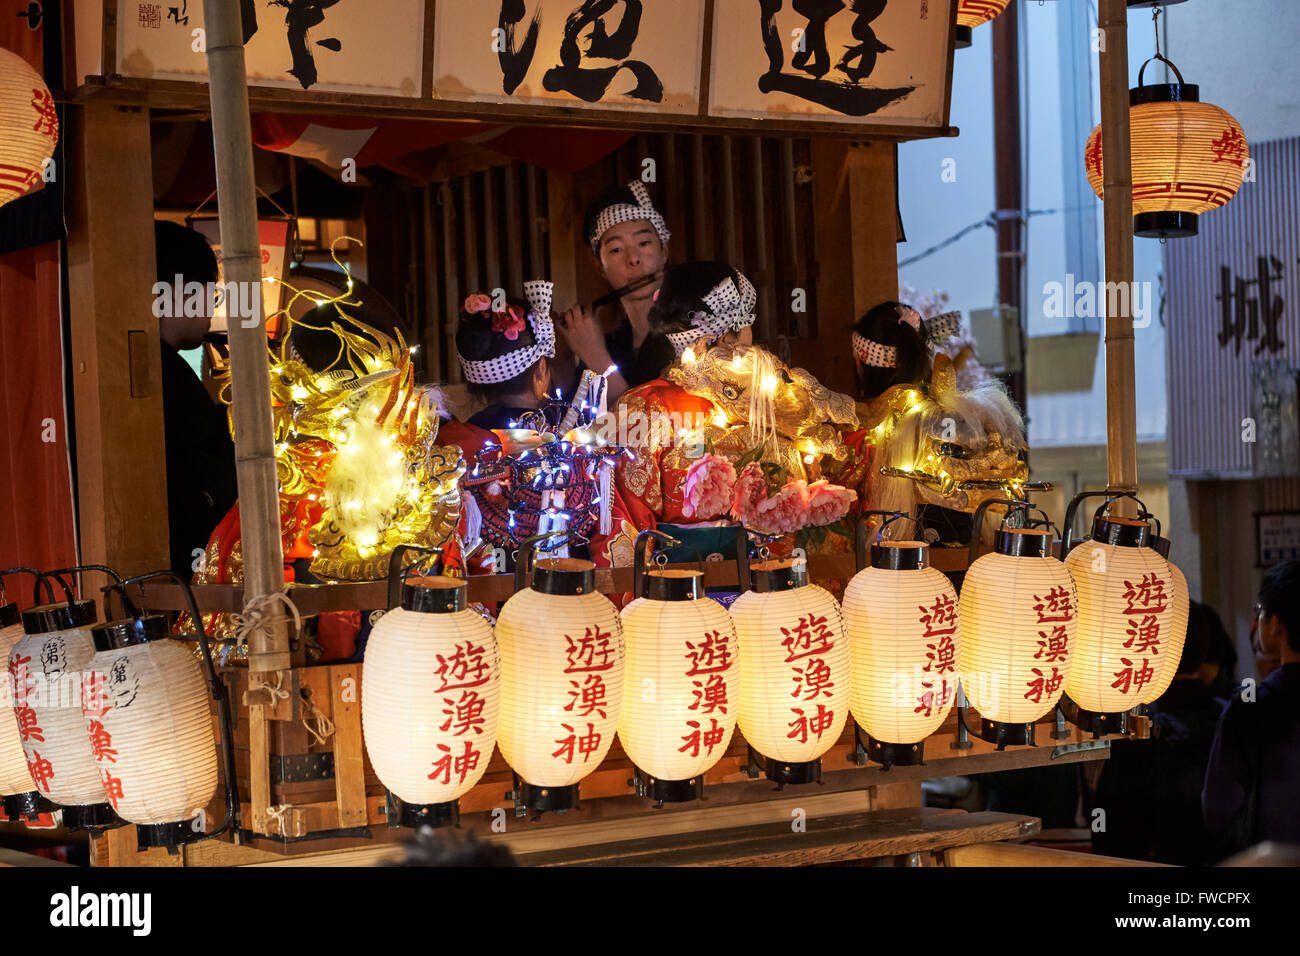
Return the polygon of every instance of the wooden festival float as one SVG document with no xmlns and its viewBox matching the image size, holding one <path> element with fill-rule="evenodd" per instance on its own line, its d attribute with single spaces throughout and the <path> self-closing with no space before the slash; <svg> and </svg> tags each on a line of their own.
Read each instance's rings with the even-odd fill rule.
<svg viewBox="0 0 1300 956">
<path fill-rule="evenodd" d="M 754 0 L 701 0 L 645 7 L 608 71 L 585 72 L 577 43 L 560 29 L 577 0 L 543 0 L 539 40 L 525 44 L 526 23 L 499 23 L 497 5 L 475 0 L 390 0 L 381 19 L 337 4 L 312 28 L 313 46 L 272 7 L 211 0 L 190 8 L 184 25 L 152 3 L 64 4 L 68 93 L 69 256 L 82 560 L 140 575 L 164 564 L 168 552 L 156 333 L 142 318 L 140 290 L 151 286 L 150 110 L 210 110 L 216 147 L 221 248 L 226 281 L 261 282 L 249 112 L 639 130 L 688 137 L 722 133 L 735 163 L 757 162 L 758 136 L 809 139 L 817 270 L 812 276 L 824 338 L 846 337 L 854 316 L 897 293 L 896 143 L 913 138 L 957 135 L 948 124 L 958 0 L 894 3 L 872 24 L 846 10 L 826 26 L 832 51 L 862 43 L 853 84 L 818 78 L 786 62 L 803 18 L 782 6 L 766 20 Z M 457 800 L 459 827 L 510 847 L 521 863 L 786 864 L 868 861 L 910 865 L 1120 863 L 1016 844 L 1040 830 L 1033 817 L 921 808 L 923 779 L 1101 760 L 1116 735 L 1144 735 L 1147 721 L 1136 712 L 1076 726 L 1057 708 L 1003 735 L 974 709 L 953 710 L 923 740 L 924 763 L 881 757 L 850 720 L 817 762 L 781 778 L 781 761 L 764 761 L 738 731 L 700 779 L 704 800 L 661 803 L 616 739 L 596 769 L 581 780 L 579 805 L 540 815 L 527 807 L 514 771 L 495 749 L 480 780 Z M 231 322 L 229 337 L 243 545 L 243 585 L 194 585 L 199 612 L 262 617 L 250 631 L 246 666 L 218 668 L 230 701 L 236 820 L 219 836 L 179 847 L 140 849 L 134 825 L 94 833 L 91 854 L 96 865 L 353 864 L 391 856 L 410 829 L 373 768 L 362 730 L 362 665 L 310 666 L 287 609 L 266 598 L 283 592 L 299 616 L 395 606 L 389 582 L 284 586 L 266 332 Z M 1107 280 L 1128 281 L 1133 269 L 1125 0 L 1100 0 L 1101 24 L 1109 39 L 1102 60 Z M 1122 316 L 1106 322 L 1111 517 L 1133 527 L 1137 486 L 1132 328 Z M 578 288 L 583 181 L 572 174 L 547 177 L 550 278 Z M 832 388 L 847 388 L 853 368 L 845 349 L 818 350 L 815 341 L 792 343 L 797 357 Z M 152 579 L 127 589 L 142 609 L 188 611 L 182 587 Z M 506 603 L 518 590 L 513 574 L 468 577 L 468 602 Z M 862 558 L 846 553 L 809 558 L 811 581 L 852 579 Z M 743 558 L 704 566 L 703 585 L 734 588 L 754 579 Z M 202 816 L 208 831 L 227 818 L 229 763 L 218 762 L 222 782 Z M 596 571 L 596 593 L 631 592 L 634 568 Z M 967 570 L 967 550 L 934 548 L 928 566 L 942 573 Z M 731 184 L 719 183 L 716 198 L 734 213 Z M 864 36 L 876 37 L 895 52 L 879 59 Z M 294 62 L 281 62 L 286 28 Z"/>
</svg>

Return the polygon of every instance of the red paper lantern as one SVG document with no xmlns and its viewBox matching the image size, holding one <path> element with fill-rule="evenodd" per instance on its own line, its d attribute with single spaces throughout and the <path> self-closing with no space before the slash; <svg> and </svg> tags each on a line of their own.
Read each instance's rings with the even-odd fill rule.
<svg viewBox="0 0 1300 956">
<path fill-rule="evenodd" d="M 960 48 L 968 48 L 972 43 L 972 29 L 995 18 L 1003 12 L 1008 4 L 1009 0 L 960 0 L 957 15 L 956 40 L 955 47 Z"/>
<path fill-rule="evenodd" d="M 0 206 L 34 191 L 41 180 L 46 160 L 52 157 L 58 140 L 58 122 L 52 97 L 42 78 L 24 59 L 8 50 L 0 49 Z"/>
</svg>

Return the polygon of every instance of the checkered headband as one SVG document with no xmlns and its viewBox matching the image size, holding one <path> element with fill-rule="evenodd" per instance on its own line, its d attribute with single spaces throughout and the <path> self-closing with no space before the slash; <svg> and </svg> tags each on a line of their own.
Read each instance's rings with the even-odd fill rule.
<svg viewBox="0 0 1300 956">
<path fill-rule="evenodd" d="M 958 311 L 950 311 L 925 320 L 924 324 L 929 337 L 932 344 L 938 344 L 959 333 L 961 329 L 962 313 Z"/>
<path fill-rule="evenodd" d="M 599 254 L 600 239 L 609 228 L 622 223 L 644 219 L 650 221 L 662 243 L 667 244 L 671 236 L 663 217 L 654 206 L 643 183 L 638 180 L 633 180 L 626 185 L 637 201 L 637 205 L 622 203 L 609 206 L 602 210 L 597 216 L 588 240 L 594 253 Z"/>
<path fill-rule="evenodd" d="M 704 337 L 717 338 L 729 331 L 739 331 L 755 323 L 756 289 L 743 274 L 737 273 L 738 282 L 729 277 L 718 284 L 702 299 L 708 310 L 690 313 L 690 318 L 693 328 L 679 332 L 667 333 L 666 336 L 679 356 L 693 343 Z"/>
<path fill-rule="evenodd" d="M 509 381 L 532 366 L 543 357 L 551 358 L 555 357 L 555 331 L 551 315 L 553 283 L 543 280 L 532 280 L 524 283 L 524 291 L 529 307 L 527 318 L 535 339 L 535 344 L 519 348 L 488 360 L 469 360 L 457 354 L 467 382 L 477 384 L 494 384 Z"/>
<path fill-rule="evenodd" d="M 892 368 L 897 366 L 897 348 L 868 339 L 855 331 L 851 334 L 851 339 L 853 352 L 858 361 L 865 365 L 882 368 Z"/>
</svg>

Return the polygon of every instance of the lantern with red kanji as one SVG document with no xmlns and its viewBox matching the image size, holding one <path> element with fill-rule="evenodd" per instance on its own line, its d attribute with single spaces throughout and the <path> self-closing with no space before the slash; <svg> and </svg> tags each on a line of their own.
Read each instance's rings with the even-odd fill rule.
<svg viewBox="0 0 1300 956">
<path fill-rule="evenodd" d="M 37 606 L 22 613 L 25 636 L 16 643 L 7 660 L 14 693 L 13 705 L 31 778 L 41 795 L 62 807 L 64 824 L 71 828 L 86 829 L 121 825 L 121 820 L 106 800 L 99 769 L 81 713 L 82 677 L 95 651 L 90 629 L 96 618 L 95 604 L 87 599 Z"/>
<path fill-rule="evenodd" d="M 42 182 L 46 161 L 53 157 L 58 138 L 58 121 L 50 91 L 39 74 L 23 58 L 8 50 L 0 48 L 0 206 L 30 193 Z"/>
<path fill-rule="evenodd" d="M 1099 514 L 1094 518 L 1091 537 L 1072 549 L 1064 561 L 1076 585 L 1078 601 L 1078 632 L 1066 692 L 1071 702 L 1067 713 L 1080 728 L 1098 733 L 1121 732 L 1126 728 L 1125 715 L 1138 705 L 1153 702 L 1171 683 L 1180 659 L 1187 628 L 1190 599 L 1183 574 L 1150 544 L 1151 526 L 1144 520 Z M 1077 498 L 1069 510 L 1068 525 Z"/>
<path fill-rule="evenodd" d="M 620 743 L 635 767 L 634 784 L 639 794 L 661 802 L 699 799 L 703 792 L 704 774 L 724 756 L 736 725 L 738 674 L 736 631 L 725 607 L 705 595 L 702 571 L 660 568 L 644 571 L 646 539 L 659 532 L 643 532 L 638 541 L 634 574 L 636 598 L 621 611 L 627 651 L 623 701 L 618 729 Z"/>
<path fill-rule="evenodd" d="M 1220 107 L 1199 101 L 1199 86 L 1185 83 L 1176 66 L 1165 61 L 1178 77 L 1178 83 L 1146 85 L 1141 82 L 1146 63 L 1139 74 L 1139 86 L 1130 90 L 1130 137 L 1134 235 L 1161 239 L 1194 236 L 1198 233 L 1198 216 L 1225 205 L 1240 189 L 1250 162 L 1248 142 L 1239 121 Z M 1085 165 L 1088 181 L 1098 196 L 1103 197 L 1105 181 L 1101 125 L 1093 129 L 1085 148 Z"/>
<path fill-rule="evenodd" d="M 1034 744 L 1034 723 L 1052 710 L 1062 696 L 1069 671 L 1077 624 L 1077 599 L 1073 580 L 1063 564 L 1051 555 L 1051 534 L 1046 530 L 1003 527 L 996 534 L 994 551 L 972 561 L 964 578 L 959 605 L 961 628 L 961 669 L 964 694 L 981 716 L 980 737 L 1000 744 Z M 981 505 L 973 525 L 980 528 Z"/>
<path fill-rule="evenodd" d="M 957 690 L 960 641 L 957 594 L 949 579 L 929 565 L 929 547 L 921 541 L 878 542 L 871 548 L 871 565 L 855 575 L 844 592 L 843 611 L 852 651 L 852 684 L 850 705 L 859 735 L 866 733 L 866 757 L 887 766 L 923 762 L 923 740 L 941 726 L 954 705 Z"/>
<path fill-rule="evenodd" d="M 570 809 L 578 804 L 579 782 L 598 767 L 614 741 L 623 694 L 624 638 L 618 611 L 609 599 L 596 591 L 594 563 L 578 559 L 560 558 L 537 561 L 530 586 L 517 591 L 500 609 L 495 632 L 501 656 L 501 702 L 496 744 L 515 774 L 515 805 L 538 811 Z M 526 579 L 529 550 L 521 546 L 516 579 Z"/>
<path fill-rule="evenodd" d="M 971 47 L 973 40 L 973 29 L 996 18 L 1004 11 L 1010 0 L 959 0 L 958 6 L 955 47 L 961 49 Z"/>
<path fill-rule="evenodd" d="M 401 584 L 400 606 L 386 613 L 375 625 L 366 646 L 361 704 L 364 741 L 375 772 L 395 798 L 399 823 L 408 827 L 454 825 L 459 817 L 457 800 L 479 782 L 488 767 L 496 740 L 501 690 L 501 663 L 492 627 L 478 612 L 466 607 L 466 580 L 440 576 L 410 578 Z"/>
<path fill-rule="evenodd" d="M 781 785 L 815 782 L 821 778 L 820 759 L 839 738 L 848 718 L 852 667 L 850 644 L 839 604 L 830 592 L 809 582 L 805 559 L 772 560 L 750 566 L 753 589 L 741 595 L 729 608 L 740 640 L 740 680 L 739 727 L 754 754 L 750 762 L 764 766 L 767 777 Z"/>
<path fill-rule="evenodd" d="M 8 681 L 5 705 L 0 707 L 0 791 L 6 816 L 12 823 L 24 818 L 31 820 L 55 808 L 34 787 L 22 741 L 24 730 L 12 705 L 13 681 Z M 2 603 L 0 607 L 0 650 L 6 661 L 15 646 L 24 636 L 19 609 L 15 603 Z M 31 733 L 31 724 L 27 723 L 26 732 Z"/>
<path fill-rule="evenodd" d="M 203 672 L 192 645 L 173 636 L 164 615 L 147 615 L 97 625 L 90 630 L 96 652 L 84 666 L 81 706 L 83 739 L 88 739 L 102 786 L 101 791 L 120 818 L 137 825 L 137 842 L 140 847 L 175 847 L 204 838 L 207 828 L 204 812 L 218 786 L 217 743 Z"/>
</svg>

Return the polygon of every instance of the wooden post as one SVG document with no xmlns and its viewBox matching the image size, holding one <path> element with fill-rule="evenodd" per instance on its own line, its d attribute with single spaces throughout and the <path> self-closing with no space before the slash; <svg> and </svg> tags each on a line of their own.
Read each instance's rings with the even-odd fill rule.
<svg viewBox="0 0 1300 956">
<path fill-rule="evenodd" d="M 257 319 L 231 321 L 229 329 L 232 404 L 244 568 L 245 602 L 284 590 L 279 501 L 270 398 L 268 350 L 261 299 L 261 260 L 241 20 L 238 5 L 220 0 L 204 0 L 204 9 L 215 160 L 218 171 L 218 200 L 223 256 L 224 279 L 228 288 L 258 291 L 249 298 L 241 295 L 240 301 L 256 303 Z M 255 630 L 249 639 L 249 672 L 271 672 L 291 665 L 286 628 L 282 625 L 271 631 Z"/>
<path fill-rule="evenodd" d="M 1103 42 L 1100 57 L 1101 112 L 1104 182 L 1105 278 L 1109 288 L 1112 283 L 1131 290 L 1134 276 L 1133 244 L 1132 177 L 1131 164 L 1126 0 L 1099 0 L 1099 25 Z M 1137 461 L 1134 333 L 1132 315 L 1107 313 L 1105 329 L 1108 456 L 1108 487 L 1114 490 L 1136 490 L 1138 486 Z M 1132 514 L 1131 502 L 1125 499 L 1115 503 L 1118 514 Z M 1130 302 L 1127 293 L 1121 301 Z"/>
</svg>

